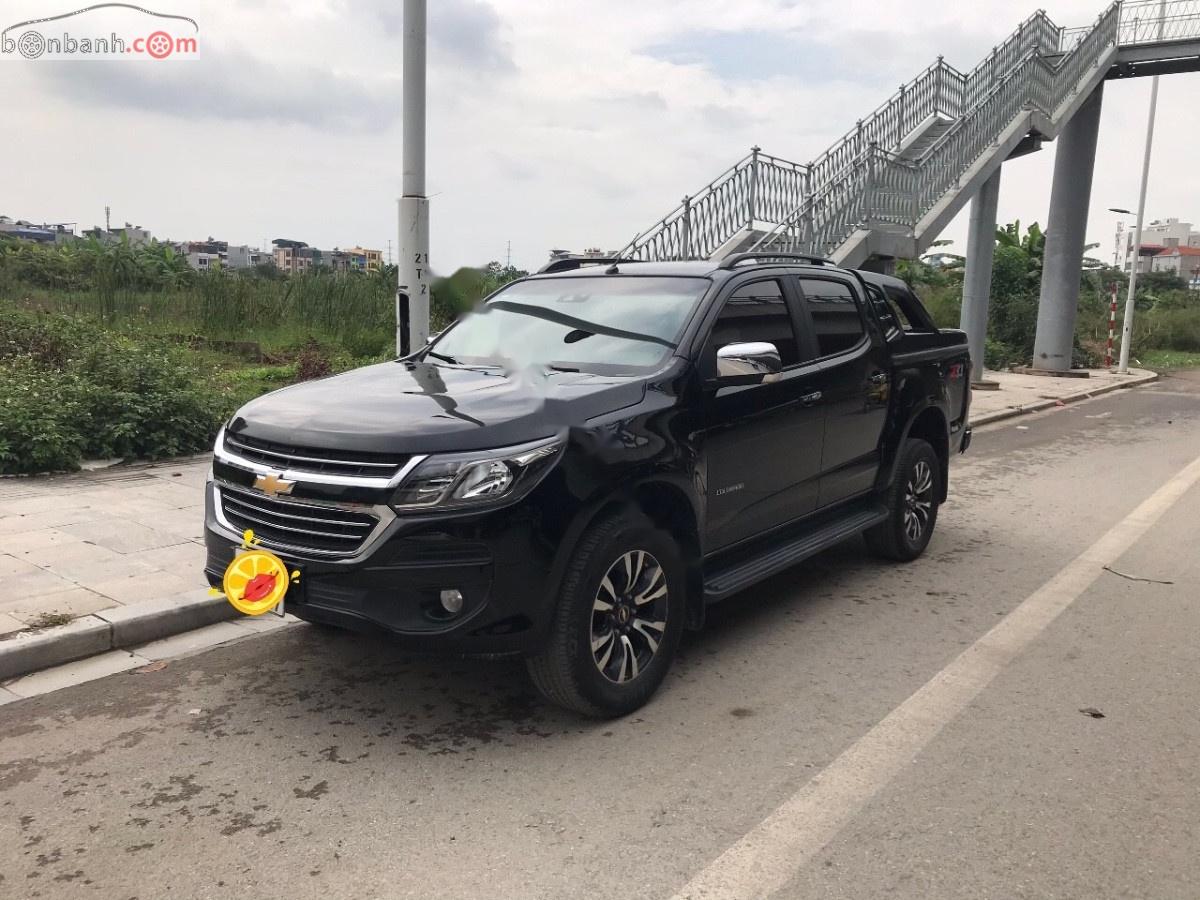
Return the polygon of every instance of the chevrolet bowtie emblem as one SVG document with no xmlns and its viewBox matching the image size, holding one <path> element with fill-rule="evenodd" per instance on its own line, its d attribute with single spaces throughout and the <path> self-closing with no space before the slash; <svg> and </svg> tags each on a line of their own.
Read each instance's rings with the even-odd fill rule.
<svg viewBox="0 0 1200 900">
<path fill-rule="evenodd" d="M 255 478 L 254 487 L 270 496 L 287 495 L 292 492 L 295 482 L 282 479 L 278 474 L 259 475 Z"/>
</svg>

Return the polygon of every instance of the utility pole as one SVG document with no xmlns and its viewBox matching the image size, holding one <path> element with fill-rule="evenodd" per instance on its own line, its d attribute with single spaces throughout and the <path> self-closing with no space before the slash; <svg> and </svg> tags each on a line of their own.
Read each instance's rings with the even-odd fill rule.
<svg viewBox="0 0 1200 900">
<path fill-rule="evenodd" d="M 1153 75 L 1138 208 L 1135 228 L 1134 249 L 1123 321 L 1122 336 L 1118 374 L 1128 374 L 1135 304 L 1135 296 L 1140 264 L 1144 217 L 1159 89 L 1159 75 Z M 1159 19 L 1159 39 L 1162 39 L 1165 26 L 1165 0 L 1160 0 Z"/>
<path fill-rule="evenodd" d="M 105 209 L 105 223 L 106 221 L 105 229 L 106 233 L 111 232 L 110 214 L 111 210 L 109 205 L 106 205 L 104 209 Z"/>
<path fill-rule="evenodd" d="M 387 265 L 390 266 L 392 265 L 392 241 L 389 239 L 387 242 Z"/>
<path fill-rule="evenodd" d="M 512 265 L 511 260 L 511 240 L 507 240 L 506 261 L 506 268 L 511 269 Z"/>
<path fill-rule="evenodd" d="M 1141 182 L 1138 208 L 1136 217 L 1133 254 L 1124 313 L 1118 374 L 1128 374 L 1135 305 L 1135 298 L 1140 265 L 1144 217 L 1159 87 L 1159 75 L 1154 75 L 1152 81 L 1151 96 Z"/>
<path fill-rule="evenodd" d="M 429 334 L 429 203 L 426 193 L 426 45 L 427 0 L 403 0 L 403 154 L 402 195 L 399 201 L 399 254 L 397 301 L 397 354 L 405 356 L 425 345 Z"/>
</svg>

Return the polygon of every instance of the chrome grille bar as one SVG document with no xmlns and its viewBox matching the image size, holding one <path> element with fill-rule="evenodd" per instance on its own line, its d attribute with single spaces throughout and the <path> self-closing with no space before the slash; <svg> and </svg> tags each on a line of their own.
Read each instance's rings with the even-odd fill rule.
<svg viewBox="0 0 1200 900">
<path fill-rule="evenodd" d="M 364 467 L 377 468 L 394 472 L 398 467 L 398 463 L 357 461 L 313 457 L 292 453 L 288 453 L 270 450 L 260 447 L 255 447 L 244 443 L 231 436 L 226 435 L 226 443 L 233 449 L 241 453 L 271 457 L 287 463 L 302 462 L 308 462 L 326 465 L 352 467 Z"/>
<path fill-rule="evenodd" d="M 384 480 L 392 479 L 412 458 L 404 454 L 389 458 L 381 454 L 361 454 L 338 451 L 325 452 L 316 448 L 295 447 L 233 435 L 226 432 L 223 439 L 225 451 L 252 462 L 293 471 L 348 477 L 365 477 Z"/>
<path fill-rule="evenodd" d="M 248 493 L 224 483 L 217 483 L 216 488 L 217 511 L 223 525 L 238 533 L 250 529 L 265 547 L 324 557 L 348 557 L 360 552 L 381 526 L 381 519 L 373 509 L 350 509 L 337 505 L 286 501 Z"/>
</svg>

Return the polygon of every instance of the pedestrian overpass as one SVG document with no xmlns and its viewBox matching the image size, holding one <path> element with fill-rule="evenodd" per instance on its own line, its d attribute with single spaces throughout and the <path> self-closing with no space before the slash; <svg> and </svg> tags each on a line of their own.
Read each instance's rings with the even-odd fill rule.
<svg viewBox="0 0 1200 900">
<path fill-rule="evenodd" d="M 1051 373 L 1069 371 L 1104 80 L 1200 70 L 1200 0 L 1117 0 L 1090 27 L 1059 28 L 1041 10 L 1026 20 L 970 72 L 962 72 L 940 58 L 809 164 L 794 163 L 755 149 L 622 249 L 621 257 L 648 260 L 715 258 L 735 251 L 810 253 L 853 267 L 886 268 L 895 258 L 917 258 L 969 200 L 973 202 L 964 286 L 963 325 L 970 337 L 976 380 L 981 373 L 1002 163 L 1040 149 L 1044 141 L 1058 140 L 1045 250 L 1034 367 Z"/>
</svg>

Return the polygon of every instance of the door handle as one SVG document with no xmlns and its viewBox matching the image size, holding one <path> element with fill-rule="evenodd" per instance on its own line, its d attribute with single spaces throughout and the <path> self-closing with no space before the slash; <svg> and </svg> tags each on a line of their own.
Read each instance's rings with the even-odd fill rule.
<svg viewBox="0 0 1200 900">
<path fill-rule="evenodd" d="M 820 390 L 800 396 L 800 403 L 805 406 L 810 406 L 815 404 L 822 400 L 823 394 Z"/>
<path fill-rule="evenodd" d="M 888 374 L 880 372 L 872 375 L 869 380 L 873 384 L 881 385 L 886 384 L 889 380 Z"/>
</svg>

